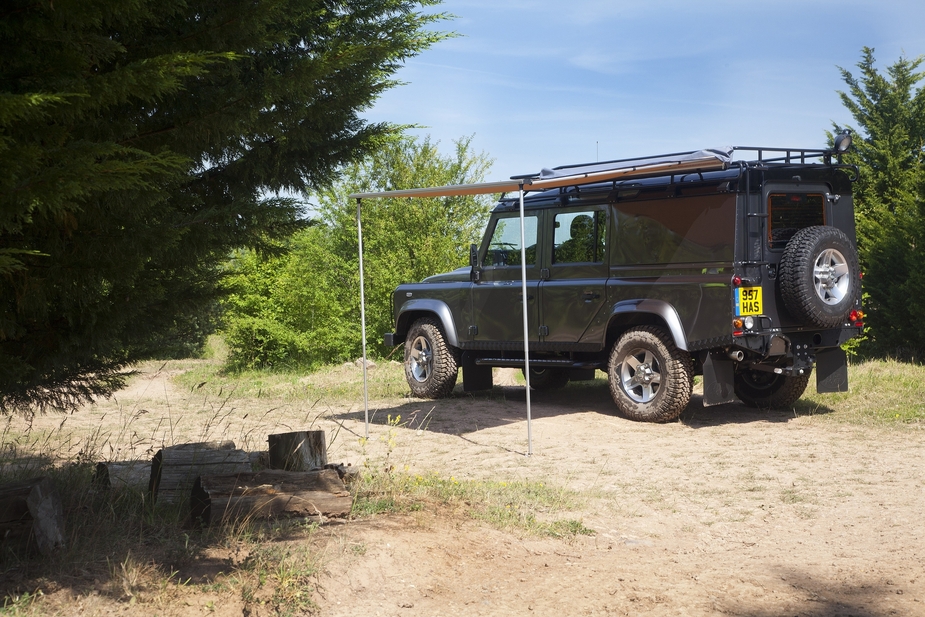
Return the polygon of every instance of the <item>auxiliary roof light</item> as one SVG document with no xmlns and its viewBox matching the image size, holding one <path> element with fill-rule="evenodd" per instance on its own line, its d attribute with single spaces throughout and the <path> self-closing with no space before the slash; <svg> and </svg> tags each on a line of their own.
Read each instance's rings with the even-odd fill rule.
<svg viewBox="0 0 925 617">
<path fill-rule="evenodd" d="M 834 152 L 839 155 L 844 153 L 849 149 L 852 144 L 852 138 L 849 130 L 845 129 L 842 133 L 836 136 L 834 140 Z"/>
</svg>

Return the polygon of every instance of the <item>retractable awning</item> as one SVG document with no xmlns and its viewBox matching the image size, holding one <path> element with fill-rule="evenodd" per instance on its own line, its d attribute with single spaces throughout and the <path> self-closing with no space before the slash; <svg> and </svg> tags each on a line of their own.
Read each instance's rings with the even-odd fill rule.
<svg viewBox="0 0 925 617">
<path fill-rule="evenodd" d="M 522 177 L 513 177 L 509 180 L 472 184 L 392 190 L 350 194 L 349 198 L 357 200 L 358 249 L 359 255 L 361 310 L 361 329 L 363 356 L 364 407 L 367 438 L 369 434 L 369 418 L 363 249 L 361 216 L 363 199 L 445 197 L 518 192 L 520 211 L 522 297 L 527 298 L 525 241 L 524 226 L 524 193 L 537 191 L 659 175 L 706 172 L 727 169 L 732 160 L 730 151 L 710 149 L 633 159 L 627 159 L 584 165 L 566 166 L 542 170 L 539 174 Z M 527 424 L 528 428 L 528 455 L 532 455 L 532 414 L 531 409 L 527 305 L 524 301 L 523 310 Z"/>
<path fill-rule="evenodd" d="M 702 150 L 690 152 L 635 159 L 629 159 L 589 165 L 560 167 L 552 170 L 545 169 L 537 175 L 503 181 L 396 190 L 350 194 L 350 199 L 417 198 L 504 193 L 522 190 L 535 191 L 653 175 L 721 170 L 727 168 L 732 158 L 727 152 L 718 150 Z"/>
</svg>

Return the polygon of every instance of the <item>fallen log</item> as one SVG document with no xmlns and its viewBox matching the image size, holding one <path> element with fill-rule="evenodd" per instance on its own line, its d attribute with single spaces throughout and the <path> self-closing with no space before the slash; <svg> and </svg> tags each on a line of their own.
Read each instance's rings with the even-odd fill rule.
<svg viewBox="0 0 925 617">
<path fill-rule="evenodd" d="M 325 432 L 321 430 L 301 431 L 269 435 L 268 440 L 269 468 L 283 470 L 304 472 L 324 468 L 327 462 Z"/>
<path fill-rule="evenodd" d="M 207 442 L 176 445 L 158 451 L 152 459 L 149 484 L 149 491 L 154 502 L 178 503 L 189 497 L 194 481 L 201 475 L 235 474 L 248 472 L 252 469 L 248 452 L 235 448 L 233 441 Z"/>
<path fill-rule="evenodd" d="M 60 497 L 52 480 L 47 477 L 40 477 L 31 480 L 0 486 L 0 538 L 5 539 L 15 537 L 34 539 L 35 545 L 43 555 L 48 555 L 65 545 L 63 508 Z"/>
<path fill-rule="evenodd" d="M 191 518 L 206 525 L 250 518 L 297 517 L 342 517 L 348 515 L 352 506 L 352 497 L 345 487 L 336 470 L 327 469 L 307 472 L 294 472 L 274 470 L 228 475 L 204 475 L 196 480 L 191 493 Z"/>
<path fill-rule="evenodd" d="M 119 490 L 132 489 L 146 489 L 150 483 L 151 469 L 151 461 L 134 460 L 134 461 L 101 462 L 97 464 L 93 478 L 93 483 L 97 488 L 106 490 L 111 489 Z"/>
</svg>

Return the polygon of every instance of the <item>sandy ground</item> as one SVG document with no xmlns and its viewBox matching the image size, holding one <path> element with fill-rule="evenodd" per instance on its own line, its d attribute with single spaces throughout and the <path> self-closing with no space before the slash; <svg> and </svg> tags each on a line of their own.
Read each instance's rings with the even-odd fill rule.
<svg viewBox="0 0 925 617">
<path fill-rule="evenodd" d="M 471 615 L 648 615 L 839 616 L 925 615 L 925 432 L 912 426 L 889 429 L 840 425 L 826 420 L 824 407 L 817 417 L 751 410 L 737 403 L 704 409 L 698 396 L 678 422 L 662 425 L 637 424 L 616 416 L 604 381 L 532 396 L 532 453 L 529 457 L 524 387 L 509 385 L 483 395 L 462 395 L 442 401 L 403 400 L 374 403 L 369 440 L 364 440 L 363 410 L 314 405 L 243 408 L 177 390 L 161 376 L 141 376 L 115 400 L 67 417 L 66 425 L 77 435 L 97 432 L 114 459 L 140 457 L 178 438 L 224 436 L 258 449 L 268 433 L 285 429 L 324 428 L 332 439 L 328 460 L 359 465 L 366 461 L 419 473 L 435 472 L 456 478 L 529 479 L 572 488 L 588 497 L 581 511 L 566 513 L 596 533 L 566 540 L 502 532 L 468 518 L 430 511 L 380 516 L 325 529 L 328 546 L 316 597 L 321 614 L 333 617 Z M 157 614 L 253 615 L 239 603 L 222 603 L 219 611 L 196 601 Z M 513 384 L 508 373 L 500 381 Z"/>
</svg>

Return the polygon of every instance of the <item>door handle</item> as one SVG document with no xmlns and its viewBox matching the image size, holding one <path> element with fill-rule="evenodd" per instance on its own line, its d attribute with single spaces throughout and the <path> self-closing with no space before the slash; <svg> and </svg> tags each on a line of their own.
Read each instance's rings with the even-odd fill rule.
<svg viewBox="0 0 925 617">
<path fill-rule="evenodd" d="M 588 302 L 601 298 L 601 294 L 594 292 L 584 292 L 581 297 L 583 301 Z"/>
</svg>

